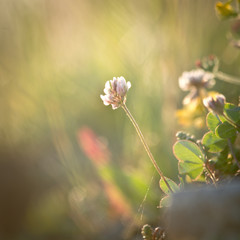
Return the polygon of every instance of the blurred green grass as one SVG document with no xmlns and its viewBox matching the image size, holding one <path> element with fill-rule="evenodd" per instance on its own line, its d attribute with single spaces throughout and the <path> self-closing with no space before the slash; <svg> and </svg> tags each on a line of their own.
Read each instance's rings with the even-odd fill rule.
<svg viewBox="0 0 240 240">
<path fill-rule="evenodd" d="M 196 59 L 213 53 L 220 58 L 223 71 L 240 77 L 239 54 L 228 42 L 226 34 L 229 30 L 229 22 L 220 22 L 215 15 L 214 5 L 216 1 L 187 0 L 183 1 L 142 1 L 90 0 L 49 1 L 39 0 L 0 0 L 0 87 L 1 165 L 6 167 L 7 174 L 2 175 L 1 192 L 5 200 L 0 202 L 0 209 L 16 209 L 9 214 L 7 210 L 1 217 L 2 228 L 1 233 L 4 238 L 21 239 L 110 239 L 128 239 L 126 229 L 134 230 L 136 225 L 159 220 L 161 211 L 156 208 L 161 195 L 156 174 L 150 189 L 141 220 L 137 212 L 151 181 L 153 169 L 149 160 L 141 145 L 133 128 L 121 109 L 113 111 L 103 105 L 99 96 L 103 90 L 105 82 L 115 76 L 123 76 L 133 84 L 129 92 L 127 104 L 136 118 L 161 168 L 166 175 L 176 179 L 177 163 L 172 153 L 175 132 L 181 128 L 176 124 L 175 113 L 176 109 L 181 106 L 181 100 L 185 93 L 179 91 L 177 81 L 182 72 L 193 68 Z M 105 179 L 95 162 L 90 161 L 79 145 L 77 132 L 84 126 L 92 129 L 112 154 L 107 170 L 112 177 Z M 103 188 L 110 183 L 115 187 L 131 210 L 130 216 L 124 222 L 120 213 L 113 215 L 114 209 L 109 207 L 109 199 Z M 228 101 L 235 101 L 240 89 L 218 81 L 215 90 L 226 94 Z M 72 190 L 79 197 L 71 198 Z M 17 210 L 22 208 L 21 215 Z"/>
</svg>

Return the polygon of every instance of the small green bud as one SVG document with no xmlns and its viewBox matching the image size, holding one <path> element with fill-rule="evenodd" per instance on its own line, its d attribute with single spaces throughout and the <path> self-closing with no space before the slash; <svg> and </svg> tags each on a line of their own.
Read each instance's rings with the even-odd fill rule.
<svg viewBox="0 0 240 240">
<path fill-rule="evenodd" d="M 152 239 L 153 230 L 151 226 L 147 224 L 145 224 L 142 228 L 141 235 L 142 233 L 143 239 L 149 240 L 153 240 Z"/>
<path fill-rule="evenodd" d="M 177 140 L 188 140 L 193 142 L 197 141 L 196 140 L 194 135 L 189 135 L 191 134 L 182 131 L 178 131 L 176 134 Z"/>
</svg>

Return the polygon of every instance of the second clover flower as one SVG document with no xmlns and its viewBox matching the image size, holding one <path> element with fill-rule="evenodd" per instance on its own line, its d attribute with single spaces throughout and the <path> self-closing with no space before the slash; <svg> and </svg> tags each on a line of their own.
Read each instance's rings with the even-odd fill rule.
<svg viewBox="0 0 240 240">
<path fill-rule="evenodd" d="M 103 101 L 104 105 L 112 105 L 112 109 L 116 109 L 126 102 L 126 96 L 127 92 L 131 86 L 131 84 L 128 80 L 128 82 L 126 82 L 125 78 L 121 76 L 122 77 L 114 77 L 113 80 L 110 80 L 106 82 L 104 90 L 105 95 L 100 95 L 100 96 Z"/>
<path fill-rule="evenodd" d="M 213 74 L 209 72 L 205 72 L 205 71 L 201 69 L 196 69 L 198 70 L 193 70 L 189 72 L 183 72 L 182 76 L 180 77 L 179 78 L 179 87 L 184 91 L 190 91 L 190 93 L 184 98 L 183 102 L 184 104 L 188 104 L 193 100 L 197 98 L 201 94 L 200 90 L 203 89 L 212 87 L 215 83 L 214 78 L 214 74 Z"/>
</svg>

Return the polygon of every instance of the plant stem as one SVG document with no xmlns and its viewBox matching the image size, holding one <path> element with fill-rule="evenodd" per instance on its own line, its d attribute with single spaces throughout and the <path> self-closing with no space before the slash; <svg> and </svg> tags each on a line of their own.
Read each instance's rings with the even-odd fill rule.
<svg viewBox="0 0 240 240">
<path fill-rule="evenodd" d="M 205 151 L 204 150 L 204 155 L 205 161 L 204 166 L 208 173 L 212 181 L 216 188 L 217 185 L 216 182 L 216 179 L 214 175 L 208 166 L 209 160 Z M 219 116 L 217 115 L 216 115 L 217 117 Z M 219 120 L 220 122 L 220 119 Z"/>
<path fill-rule="evenodd" d="M 230 139 L 227 139 L 229 148 L 232 156 L 235 162 L 239 169 L 240 169 L 240 165 L 236 157 L 236 155 L 233 149 L 232 143 L 231 143 Z"/>
<path fill-rule="evenodd" d="M 215 177 L 207 165 L 208 162 L 206 162 L 205 167 L 214 185 L 216 186 L 216 181 Z"/>
<path fill-rule="evenodd" d="M 237 128 L 238 132 L 240 132 L 240 126 L 234 122 L 224 113 L 223 114 L 224 118 L 232 125 L 236 128 Z"/>
<path fill-rule="evenodd" d="M 137 123 L 131 114 L 126 105 L 123 102 L 122 107 L 126 113 L 136 130 L 139 137 L 147 153 L 155 168 L 159 174 L 160 176 L 164 181 L 166 185 L 172 194 L 173 192 L 169 184 L 163 174 L 154 158 L 148 146 L 140 129 Z"/>
<path fill-rule="evenodd" d="M 215 73 L 215 77 L 216 77 L 220 80 L 230 83 L 240 85 L 240 79 L 236 77 L 228 75 L 229 74 L 227 74 L 219 71 Z"/>
</svg>

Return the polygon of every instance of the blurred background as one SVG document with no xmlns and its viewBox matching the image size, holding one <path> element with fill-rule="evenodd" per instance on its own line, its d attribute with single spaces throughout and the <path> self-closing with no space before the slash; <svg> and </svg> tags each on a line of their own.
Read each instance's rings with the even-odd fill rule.
<svg viewBox="0 0 240 240">
<path fill-rule="evenodd" d="M 132 125 L 122 109 L 112 110 L 110 106 L 104 106 L 100 98 L 106 81 L 118 76 L 123 76 L 133 84 L 128 94 L 127 105 L 139 124 L 160 167 L 167 176 L 177 180 L 177 162 L 172 153 L 172 146 L 175 140 L 175 133 L 185 128 L 176 121 L 176 110 L 182 107 L 182 99 L 186 94 L 178 89 L 178 78 L 183 72 L 193 69 L 197 59 L 213 54 L 219 57 L 221 70 L 236 76 L 240 76 L 240 62 L 239 51 L 230 44 L 227 38 L 231 22 L 218 20 L 214 7 L 216 1 L 188 0 L 153 0 L 149 1 L 137 0 L 128 1 L 106 0 L 0 0 L 0 179 L 0 239 L 22 240 L 31 239 L 41 240 L 110 239 L 139 239 L 140 229 L 143 224 L 148 223 L 159 226 L 164 219 L 163 210 L 157 207 L 162 194 L 158 185 L 159 178 L 155 172 Z M 217 80 L 214 90 L 225 94 L 228 101 L 237 103 L 240 88 Z M 194 134 L 194 127 L 187 129 Z"/>
</svg>

